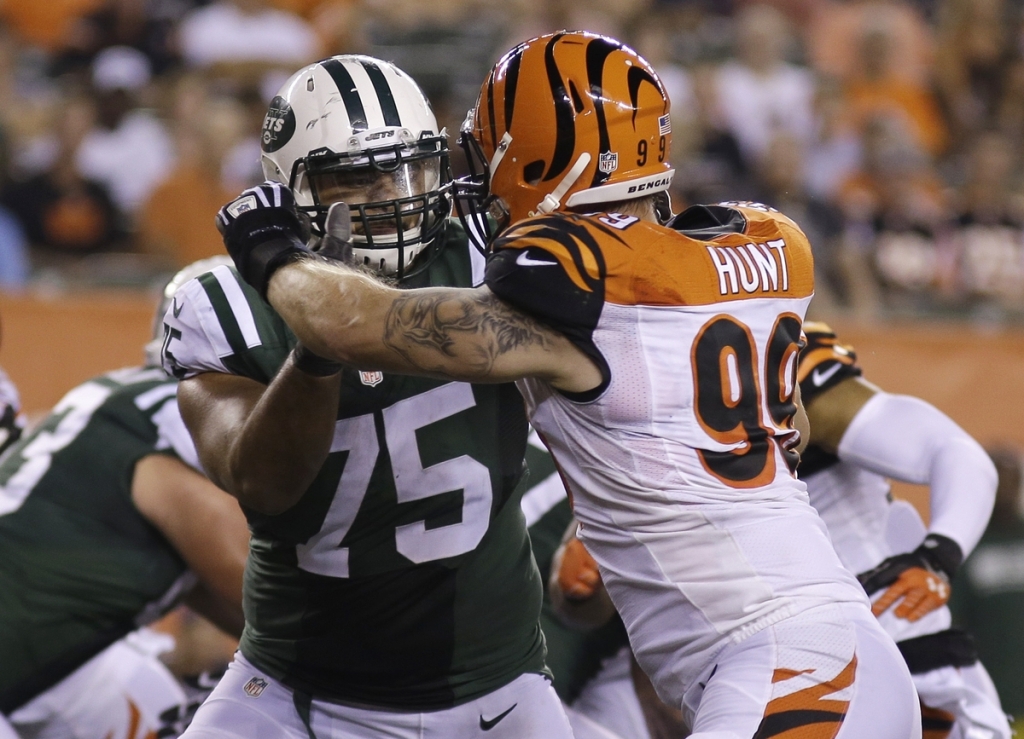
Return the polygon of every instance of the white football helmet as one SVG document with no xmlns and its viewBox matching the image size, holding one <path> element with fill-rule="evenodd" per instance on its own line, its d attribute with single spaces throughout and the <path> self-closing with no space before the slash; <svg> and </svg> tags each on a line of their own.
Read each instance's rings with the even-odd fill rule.
<svg viewBox="0 0 1024 739">
<path fill-rule="evenodd" d="M 156 310 L 152 327 L 152 339 L 144 345 L 145 366 L 150 367 L 160 367 L 164 336 L 164 327 L 163 320 L 177 290 L 188 281 L 222 265 L 233 266 L 231 258 L 226 255 L 218 255 L 196 261 L 186 266 L 177 272 L 165 286 Z"/>
<path fill-rule="evenodd" d="M 328 207 L 339 200 L 351 206 L 353 257 L 387 275 L 408 276 L 409 266 L 420 252 L 433 246 L 450 212 L 450 174 L 446 132 L 440 131 L 428 101 L 414 80 L 391 63 L 361 55 L 338 55 L 305 67 L 289 78 L 271 103 L 262 128 L 262 160 L 265 176 L 291 188 L 299 211 L 309 216 L 314 236 L 323 235 Z"/>
</svg>

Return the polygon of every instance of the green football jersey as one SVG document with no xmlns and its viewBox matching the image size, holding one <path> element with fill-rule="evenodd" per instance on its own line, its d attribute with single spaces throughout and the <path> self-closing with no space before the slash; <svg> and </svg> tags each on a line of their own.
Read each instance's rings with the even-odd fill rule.
<svg viewBox="0 0 1024 739">
<path fill-rule="evenodd" d="M 599 673 L 603 660 L 614 655 L 629 642 L 622 620 L 616 616 L 608 623 L 594 630 L 582 631 L 565 625 L 556 615 L 545 586 L 541 622 L 546 639 L 548 665 L 553 675 L 555 689 L 564 702 L 571 704 L 579 695 L 585 685 Z M 549 579 L 553 557 L 572 519 L 570 504 L 552 458 L 537 435 L 532 434 L 526 456 L 530 472 L 529 487 L 523 497 L 522 507 L 527 521 L 535 557 L 544 582 Z"/>
<path fill-rule="evenodd" d="M 434 710 L 470 700 L 508 683 L 524 672 L 544 671 L 544 644 L 538 621 L 542 590 L 520 506 L 527 427 L 523 402 L 514 385 L 472 385 L 345 368 L 341 375 L 341 396 L 331 452 L 315 480 L 291 509 L 273 517 L 246 510 L 252 533 L 244 593 L 246 624 L 240 648 L 249 661 L 284 683 L 317 698 L 410 710 Z M 230 267 L 219 267 L 182 287 L 165 318 L 164 367 L 183 378 L 210 371 L 240 375 L 268 383 L 296 343 L 283 321 Z M 472 286 L 482 279 L 483 257 L 469 246 L 461 229 L 449 223 L 444 247 L 426 271 L 402 285 Z"/>
<path fill-rule="evenodd" d="M 71 390 L 44 420 L 0 457 L 0 666 L 0 712 L 8 713 L 54 684 L 120 637 L 164 613 L 194 580 L 172 545 L 137 511 L 130 497 L 135 463 L 153 453 L 171 454 L 197 467 L 194 447 L 176 407 L 176 382 L 157 368 L 128 368 L 97 377 Z"/>
</svg>

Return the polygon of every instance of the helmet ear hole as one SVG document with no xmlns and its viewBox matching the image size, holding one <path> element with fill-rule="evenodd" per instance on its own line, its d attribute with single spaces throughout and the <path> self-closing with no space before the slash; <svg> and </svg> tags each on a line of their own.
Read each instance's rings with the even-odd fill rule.
<svg viewBox="0 0 1024 739">
<path fill-rule="evenodd" d="M 535 186 L 539 184 L 543 175 L 546 163 L 542 160 L 536 160 L 524 166 L 523 171 L 523 178 L 525 182 L 531 186 Z"/>
</svg>

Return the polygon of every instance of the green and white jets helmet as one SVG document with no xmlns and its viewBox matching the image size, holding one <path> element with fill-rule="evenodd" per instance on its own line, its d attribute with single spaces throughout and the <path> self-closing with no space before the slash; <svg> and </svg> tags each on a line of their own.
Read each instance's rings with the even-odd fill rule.
<svg viewBox="0 0 1024 739">
<path fill-rule="evenodd" d="M 285 83 L 269 106 L 262 130 L 262 161 L 265 177 L 291 187 L 299 211 L 309 216 L 314 237 L 324 234 L 327 210 L 333 202 L 345 202 L 351 209 L 353 258 L 389 276 L 408 277 L 413 260 L 437 241 L 450 211 L 450 174 L 446 132 L 440 131 L 426 96 L 410 76 L 389 62 L 362 55 L 338 55 L 302 68 Z M 430 261 L 421 259 L 418 267 Z"/>
<path fill-rule="evenodd" d="M 151 367 L 161 367 L 161 357 L 164 338 L 164 329 L 163 318 L 171 304 L 175 294 L 180 287 L 194 278 L 213 270 L 220 265 L 232 266 L 233 262 L 228 255 L 218 255 L 196 261 L 179 270 L 170 280 L 164 288 L 154 316 L 151 338 L 144 346 L 145 365 Z"/>
</svg>

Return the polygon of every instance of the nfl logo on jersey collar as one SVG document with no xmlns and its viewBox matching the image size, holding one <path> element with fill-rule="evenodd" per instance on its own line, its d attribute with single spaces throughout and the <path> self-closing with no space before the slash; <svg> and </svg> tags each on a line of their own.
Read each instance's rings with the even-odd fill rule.
<svg viewBox="0 0 1024 739">
<path fill-rule="evenodd" d="M 268 682 L 262 678 L 254 676 L 243 686 L 243 690 L 248 697 L 258 698 L 268 685 Z"/>
<path fill-rule="evenodd" d="M 359 374 L 362 384 L 370 387 L 374 387 L 382 382 L 384 378 L 383 373 L 379 371 L 360 371 Z"/>
</svg>

